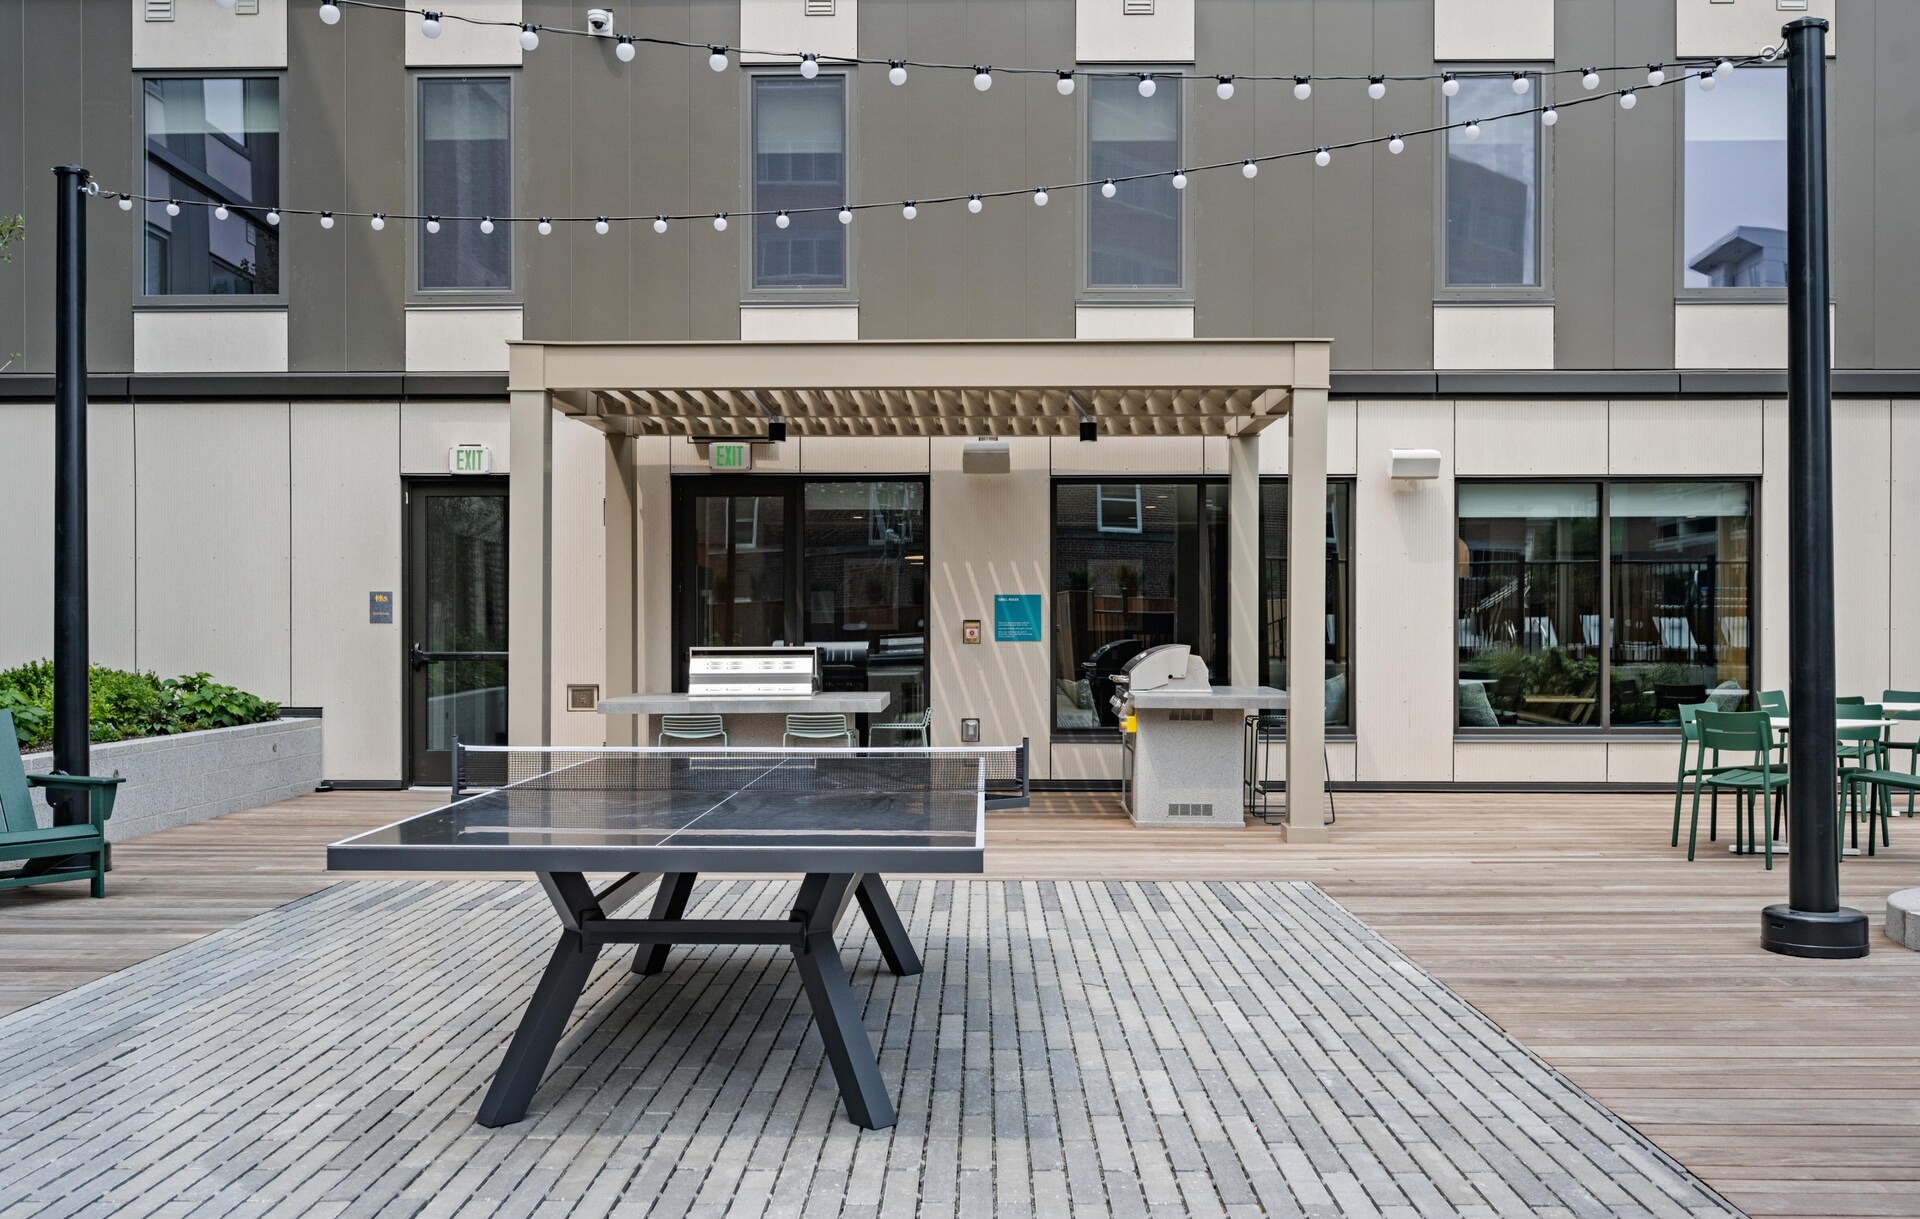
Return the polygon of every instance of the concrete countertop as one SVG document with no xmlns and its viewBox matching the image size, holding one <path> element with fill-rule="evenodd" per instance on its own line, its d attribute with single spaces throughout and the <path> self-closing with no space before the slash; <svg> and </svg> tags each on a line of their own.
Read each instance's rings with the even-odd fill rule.
<svg viewBox="0 0 1920 1219">
<path fill-rule="evenodd" d="M 869 714 L 880 712 L 888 706 L 891 697 L 884 691 L 827 692 L 806 696 L 783 697 L 765 696 L 694 696 L 684 693 L 638 693 L 603 699 L 597 705 L 598 713 L 605 715 L 719 714 L 749 715 L 760 714 L 770 715 L 816 713 Z"/>
<path fill-rule="evenodd" d="M 1251 687 L 1215 686 L 1207 690 L 1189 689 L 1166 689 L 1134 692 L 1128 697 L 1136 710 L 1187 709 L 1200 709 L 1225 707 L 1268 710 L 1285 708 L 1289 702 L 1286 691 L 1264 686 Z"/>
</svg>

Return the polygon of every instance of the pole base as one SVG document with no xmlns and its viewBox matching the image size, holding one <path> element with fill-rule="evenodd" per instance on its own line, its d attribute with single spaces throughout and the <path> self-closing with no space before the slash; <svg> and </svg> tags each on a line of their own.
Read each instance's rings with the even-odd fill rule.
<svg viewBox="0 0 1920 1219">
<path fill-rule="evenodd" d="M 1852 959 L 1868 956 L 1868 920 L 1859 910 L 1843 907 L 1831 912 L 1798 911 L 1783 903 L 1766 906 L 1762 915 L 1762 946 L 1769 951 L 1797 957 L 1831 959 Z"/>
</svg>

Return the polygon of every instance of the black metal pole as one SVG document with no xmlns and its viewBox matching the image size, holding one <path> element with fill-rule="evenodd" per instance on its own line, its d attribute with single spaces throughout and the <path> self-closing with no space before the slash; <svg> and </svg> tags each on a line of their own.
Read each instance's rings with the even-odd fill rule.
<svg viewBox="0 0 1920 1219">
<path fill-rule="evenodd" d="M 87 476 L 86 427 L 85 273 L 86 269 L 85 202 L 89 171 L 76 165 L 54 167 L 56 179 L 54 628 L 53 768 L 58 772 L 77 775 L 90 774 Z M 78 824 L 87 821 L 86 797 L 62 801 L 55 811 L 56 824 Z"/>
<path fill-rule="evenodd" d="M 1767 906 L 1762 915 L 1762 944 L 1772 952 L 1805 957 L 1846 958 L 1867 956 L 1867 922 L 1861 912 L 1839 906 L 1839 840 L 1836 816 L 1833 558 L 1829 240 L 1824 19 L 1803 18 L 1783 26 L 1788 60 L 1788 289 L 1790 666 L 1789 812 L 1791 831 L 1788 903 Z"/>
</svg>

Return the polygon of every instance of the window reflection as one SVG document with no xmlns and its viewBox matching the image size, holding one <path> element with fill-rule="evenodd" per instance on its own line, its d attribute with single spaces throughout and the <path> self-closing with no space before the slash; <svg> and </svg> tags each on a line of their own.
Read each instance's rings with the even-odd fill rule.
<svg viewBox="0 0 1920 1219">
<path fill-rule="evenodd" d="M 1690 288 L 1783 288 L 1786 283 L 1786 73 L 1776 68 L 1739 68 L 1710 92 L 1685 91 L 1683 285 Z"/>
<path fill-rule="evenodd" d="M 418 200 L 425 215 L 497 216 L 511 214 L 510 82 L 504 78 L 433 78 L 419 81 Z M 475 223 L 442 223 L 439 233 L 429 234 L 421 220 L 417 232 L 420 289 L 504 290 L 511 287 L 512 225 L 500 224 L 488 235 Z"/>
<path fill-rule="evenodd" d="M 1351 482 L 1330 480 L 1327 487 L 1326 540 L 1326 593 L 1325 722 L 1330 725 L 1351 724 L 1351 612 Z M 1262 681 L 1277 688 L 1287 688 L 1286 644 L 1288 543 L 1287 481 L 1264 480 L 1261 487 L 1262 607 L 1265 664 Z"/>
<path fill-rule="evenodd" d="M 1181 284 L 1181 194 L 1165 175 L 1133 181 L 1116 181 L 1114 197 L 1108 199 L 1097 190 L 1087 192 L 1089 253 L 1088 278 L 1089 287 L 1172 287 Z M 1141 97 L 1133 77 L 1088 79 L 1089 177 L 1096 180 L 1146 173 L 1164 175 L 1181 164 L 1181 89 L 1175 84 L 1161 87 L 1152 98 Z"/>
<path fill-rule="evenodd" d="M 836 209 L 847 201 L 844 76 L 824 75 L 811 80 L 770 75 L 752 79 L 753 205 L 756 210 Z M 797 211 L 782 229 L 773 214 L 755 216 L 753 285 L 763 288 L 837 288 L 845 285 L 846 228 L 840 224 L 835 210 Z"/>
<path fill-rule="evenodd" d="M 278 80 L 243 78 L 161 78 L 144 80 L 145 192 L 159 200 L 146 204 L 143 287 L 147 295 L 255 295 L 281 292 L 277 229 L 266 223 L 264 210 L 234 210 L 222 221 L 210 207 L 189 205 L 197 201 L 247 209 L 275 207 L 280 203 L 280 126 Z M 167 215 L 169 199 L 183 202 L 178 216 Z"/>
<path fill-rule="evenodd" d="M 822 646 L 827 677 L 844 682 L 847 688 L 886 691 L 890 696 L 887 719 L 900 722 L 917 716 L 927 707 L 926 615 L 927 528 L 924 483 L 916 481 L 832 481 L 805 484 L 803 522 L 805 640 Z"/>
<path fill-rule="evenodd" d="M 1479 139 L 1469 139 L 1462 128 L 1448 131 L 1446 173 L 1446 282 L 1453 286 L 1539 286 L 1539 125 L 1534 114 L 1489 119 L 1524 107 L 1529 103 L 1511 91 L 1511 78 L 1461 77 L 1459 94 L 1447 100 L 1447 122 L 1478 120 Z"/>
</svg>

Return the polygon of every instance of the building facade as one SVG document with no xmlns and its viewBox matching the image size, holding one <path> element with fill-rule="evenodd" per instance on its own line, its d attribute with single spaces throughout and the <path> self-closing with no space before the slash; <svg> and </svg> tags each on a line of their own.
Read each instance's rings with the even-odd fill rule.
<svg viewBox="0 0 1920 1219">
<path fill-rule="evenodd" d="M 0 267 L 0 498 L 11 522 L 0 591 L 0 666 L 51 651 L 52 164 L 84 163 L 108 195 L 89 204 L 93 651 L 102 664 L 201 671 L 325 715 L 328 778 L 390 784 L 438 777 L 447 743 L 506 734 L 509 478 L 515 461 L 506 385 L 511 340 L 1331 339 L 1325 698 L 1333 779 L 1382 785 L 1647 783 L 1671 777 L 1674 705 L 1785 684 L 1785 70 L 1757 62 L 1714 81 L 1651 85 L 1650 69 L 1759 53 L 1794 16 L 1830 18 L 1839 689 L 1920 687 L 1920 641 L 1902 618 L 1920 590 L 1907 521 L 1920 496 L 1920 247 L 1913 245 L 1920 10 L 1893 0 L 1536 0 L 446 0 L 450 12 L 509 23 L 489 28 L 349 5 L 331 25 L 308 0 L 1 2 L 0 215 L 24 214 L 27 235 Z M 622 467 L 598 430 L 557 417 L 552 442 L 552 705 L 676 683 L 690 644 L 836 644 L 849 679 L 889 690 L 901 719 L 931 707 L 936 744 L 977 718 L 987 741 L 1031 740 L 1037 777 L 1101 782 L 1117 772 L 1109 678 L 1142 645 L 1177 640 L 1227 672 L 1228 447 L 1201 434 L 1011 437 L 1008 474 L 965 473 L 959 437 L 792 435 L 731 470 L 688 438 L 634 436 Z M 1261 442 L 1261 677 L 1284 685 L 1286 440 Z M 1040 597 L 1040 640 L 995 639 L 995 594 Z M 562 709 L 548 731 L 556 744 L 631 739 L 633 727 Z M 558 218 L 548 234 L 529 223 L 368 223 L 370 213 Z M 992 80 L 913 66 L 903 84 L 853 56 L 983 66 Z M 1437 452 L 1437 478 L 1393 478 L 1391 450 Z M 575 38 L 595 7 L 613 29 L 688 47 Z M 632 587 L 608 588 L 608 546 L 637 547 Z M 1243 159 L 1327 147 L 1325 167 L 1306 156 L 1237 169 Z M 817 75 L 754 49 L 816 53 Z M 1474 128 L 1343 147 L 1474 118 Z M 984 624 L 977 648 L 943 638 L 963 622 Z M 550 30 L 525 50 L 518 23 Z"/>
</svg>

